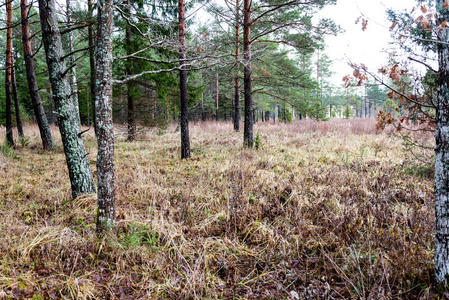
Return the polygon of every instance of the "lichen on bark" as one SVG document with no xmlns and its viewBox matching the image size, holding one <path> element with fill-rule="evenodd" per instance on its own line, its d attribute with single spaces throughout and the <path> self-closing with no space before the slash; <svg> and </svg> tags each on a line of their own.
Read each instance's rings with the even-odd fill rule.
<svg viewBox="0 0 449 300">
<path fill-rule="evenodd" d="M 75 198 L 82 194 L 89 194 L 95 192 L 95 186 L 92 174 L 90 169 L 84 144 L 79 131 L 80 126 L 79 119 L 76 115 L 76 110 L 74 105 L 70 96 L 71 92 L 67 76 L 66 64 L 63 59 L 63 55 L 62 46 L 54 0 L 39 0 L 39 12 L 42 30 L 43 43 L 45 50 L 50 82 L 52 87 L 52 95 L 55 105 L 58 122 L 62 140 L 71 183 L 72 197 Z"/>
</svg>

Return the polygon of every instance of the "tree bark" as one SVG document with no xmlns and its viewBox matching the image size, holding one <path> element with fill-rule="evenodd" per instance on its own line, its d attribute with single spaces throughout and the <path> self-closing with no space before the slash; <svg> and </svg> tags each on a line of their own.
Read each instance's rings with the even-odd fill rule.
<svg viewBox="0 0 449 300">
<path fill-rule="evenodd" d="M 39 0 L 39 12 L 42 30 L 43 43 L 45 50 L 48 69 L 57 118 L 65 153 L 71 184 L 73 199 L 82 194 L 95 193 L 95 186 L 86 153 L 84 144 L 79 131 L 80 125 L 76 114 L 76 110 L 70 96 L 70 88 L 67 76 L 68 71 L 64 61 L 60 34 L 58 24 L 57 13 L 54 0 Z"/>
<path fill-rule="evenodd" d="M 240 80 L 238 72 L 234 79 L 235 88 L 234 95 L 234 130 L 239 133 L 240 129 Z M 237 66 L 240 64 L 240 23 L 239 5 L 239 0 L 236 0 L 236 20 L 235 31 L 236 47 L 235 51 L 236 63 Z M 237 71 L 239 68 L 237 67 Z"/>
<path fill-rule="evenodd" d="M 97 31 L 96 68 L 97 83 L 95 100 L 96 104 L 97 134 L 98 151 L 97 160 L 98 209 L 97 222 L 97 233 L 101 234 L 107 229 L 113 228 L 115 219 L 114 150 L 114 139 L 112 113 L 112 62 L 113 64 L 112 50 L 113 4 L 113 0 L 98 0 Z"/>
<path fill-rule="evenodd" d="M 19 136 L 22 138 L 24 137 L 23 127 L 20 114 L 20 109 L 18 97 L 17 86 L 15 76 L 15 66 L 14 55 L 12 58 L 12 70 L 11 74 L 12 92 L 13 97 L 14 101 L 15 109 L 16 123 L 18 131 Z"/>
<path fill-rule="evenodd" d="M 93 112 L 95 112 L 95 96 L 96 80 L 95 63 L 94 34 L 93 25 L 88 25 L 88 36 L 89 52 L 90 74 L 90 99 L 92 106 Z M 93 0 L 88 0 L 88 13 L 90 18 L 93 19 Z M 97 137 L 97 127 L 96 122 L 95 113 L 93 113 L 93 122 L 95 134 Z"/>
<path fill-rule="evenodd" d="M 218 72 L 216 75 L 216 122 L 220 121 L 219 120 L 219 83 Z"/>
<path fill-rule="evenodd" d="M 13 16 L 12 11 L 12 1 L 8 0 L 5 0 L 6 6 L 6 24 L 7 28 L 6 35 L 6 41 L 5 64 L 5 88 L 6 106 L 5 110 L 6 114 L 6 140 L 9 145 L 14 146 L 13 132 L 12 115 L 12 90 L 11 92 L 12 84 L 12 71 L 13 67 L 12 44 L 12 20 Z"/>
<path fill-rule="evenodd" d="M 38 126 L 44 150 L 50 150 L 54 148 L 50 128 L 38 89 L 34 62 L 32 54 L 28 14 L 28 5 L 27 0 L 21 0 L 20 5 L 22 29 L 22 40 L 24 57 L 28 87 L 31 100 L 34 112 Z"/>
<path fill-rule="evenodd" d="M 251 46 L 250 39 L 251 17 L 251 0 L 244 0 L 244 35 L 243 39 L 244 49 L 244 90 L 245 112 L 244 118 L 245 123 L 244 126 L 244 147 L 252 148 L 254 144 L 253 131 L 252 104 L 252 88 L 251 59 Z"/>
<path fill-rule="evenodd" d="M 127 114 L 128 132 L 127 141 L 131 142 L 135 140 L 136 130 L 135 107 L 135 100 L 136 90 L 135 81 L 131 80 L 127 82 Z M 132 44 L 132 37 L 131 26 L 128 24 L 126 24 L 125 35 L 125 40 L 126 42 L 125 47 L 127 55 L 131 55 L 134 51 Z M 127 75 L 133 75 L 132 61 L 126 61 L 126 71 Z M 131 7 L 131 1 L 127 0 L 126 5 L 126 9 L 125 13 L 130 13 Z"/>
<path fill-rule="evenodd" d="M 185 39 L 186 35 L 185 0 L 178 0 L 178 19 L 179 39 L 180 47 L 179 51 L 180 63 L 180 89 L 181 111 L 180 121 L 181 137 L 181 159 L 190 158 L 189 124 L 188 121 L 188 106 L 187 83 L 187 73 L 185 65 L 186 53 L 186 43 Z"/>
<path fill-rule="evenodd" d="M 435 265 L 434 269 L 437 282 L 447 284 L 449 273 L 449 167 L 449 70 L 449 47 L 445 44 L 437 43 L 438 54 L 439 70 L 438 95 L 438 101 L 436 113 L 436 127 L 435 138 L 436 142 L 435 153 L 435 212 L 436 222 L 435 239 L 436 243 L 435 247 Z M 442 8 L 444 0 L 437 0 L 436 5 L 439 16 L 437 24 L 449 19 L 449 11 Z M 446 43 L 449 41 L 449 36 L 447 30 L 440 30 L 437 39 Z"/>
<path fill-rule="evenodd" d="M 75 109 L 76 113 L 76 117 L 78 118 L 78 122 L 81 127 L 81 121 L 80 117 L 79 104 L 78 90 L 76 72 L 74 54 L 73 54 L 68 57 L 68 64 L 70 68 L 68 73 L 71 92 L 71 97 L 74 104 Z M 73 40 L 73 32 L 69 30 L 68 35 L 68 50 L 70 54 L 74 51 Z M 71 26 L 71 12 L 70 10 L 71 0 L 66 0 L 66 8 L 67 20 L 68 26 Z"/>
</svg>

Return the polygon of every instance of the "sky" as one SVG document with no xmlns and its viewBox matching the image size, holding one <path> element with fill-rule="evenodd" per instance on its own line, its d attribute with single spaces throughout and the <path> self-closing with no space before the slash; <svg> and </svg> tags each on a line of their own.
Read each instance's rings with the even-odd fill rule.
<svg viewBox="0 0 449 300">
<path fill-rule="evenodd" d="M 389 28 L 391 24 L 387 19 L 386 9 L 391 8 L 398 11 L 406 9 L 410 11 L 415 4 L 415 1 L 405 0 L 383 1 L 375 0 L 337 0 L 337 4 L 323 9 L 319 14 L 322 18 L 328 18 L 332 19 L 346 31 L 336 36 L 331 36 L 326 38 L 327 46 L 325 53 L 334 61 L 332 69 L 335 73 L 332 78 L 331 82 L 337 85 L 341 85 L 343 76 L 352 73 L 352 69 L 348 65 L 348 59 L 355 63 L 364 63 L 372 71 L 376 71 L 381 65 L 386 63 L 389 55 L 389 42 L 393 41 L 390 35 Z M 368 20 L 367 30 L 363 31 L 361 23 L 355 24 L 356 19 L 361 16 Z"/>
</svg>

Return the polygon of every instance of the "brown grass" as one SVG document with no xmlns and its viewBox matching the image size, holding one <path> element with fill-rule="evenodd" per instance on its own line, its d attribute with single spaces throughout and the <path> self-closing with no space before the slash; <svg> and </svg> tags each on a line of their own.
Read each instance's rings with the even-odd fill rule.
<svg viewBox="0 0 449 300">
<path fill-rule="evenodd" d="M 435 298 L 442 295 L 434 286 L 432 271 L 433 249 L 433 181 L 415 162 L 411 154 L 403 151 L 401 140 L 376 131 L 372 120 L 334 120 L 329 122 L 300 121 L 290 125 L 258 123 L 255 128 L 261 139 L 261 150 L 242 150 L 242 133 L 234 133 L 229 123 L 198 123 L 190 127 L 192 159 L 181 161 L 179 136 L 174 127 L 143 130 L 137 142 L 127 143 L 121 135 L 116 140 L 116 170 L 117 224 L 115 233 L 100 240 L 96 238 L 94 225 L 96 202 L 94 195 L 71 200 L 68 176 L 57 130 L 53 130 L 58 148 L 53 152 L 42 152 L 36 126 L 25 130 L 32 143 L 25 147 L 17 146 L 13 156 L 0 155 L 0 298 L 35 299 L 296 299 L 336 299 L 340 298 L 387 299 L 420 299 Z M 91 131 L 85 139 L 93 171 L 95 166 L 95 140 Z"/>
</svg>

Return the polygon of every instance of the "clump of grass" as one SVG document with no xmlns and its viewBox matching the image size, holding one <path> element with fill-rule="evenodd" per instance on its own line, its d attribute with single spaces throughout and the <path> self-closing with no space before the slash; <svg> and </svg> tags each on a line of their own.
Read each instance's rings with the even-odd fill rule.
<svg viewBox="0 0 449 300">
<path fill-rule="evenodd" d="M 162 136 L 155 130 L 143 130 L 138 141 L 126 144 L 124 135 L 116 138 L 116 190 L 117 224 L 113 234 L 98 241 L 94 228 L 96 201 L 95 196 L 84 196 L 71 201 L 69 180 L 62 150 L 50 153 L 21 147 L 15 150 L 21 161 L 0 154 L 0 295 L 5 298 L 68 299 L 130 298 L 135 299 L 285 299 L 294 295 L 302 299 L 363 298 L 370 299 L 393 298 L 416 299 L 429 295 L 442 296 L 444 291 L 436 289 L 432 274 L 433 248 L 433 185 L 431 179 L 403 171 L 412 166 L 413 156 L 402 151 L 400 141 L 375 131 L 372 120 L 332 120 L 325 123 L 306 120 L 289 124 L 256 123 L 255 128 L 264 142 L 262 151 L 241 149 L 242 137 L 228 123 L 200 122 L 191 126 L 192 149 L 196 149 L 192 160 L 180 160 L 179 133 L 174 133 L 175 125 L 170 125 Z M 88 134 L 90 157 L 95 158 L 95 143 Z M 38 136 L 28 132 L 31 144 L 39 144 Z M 61 144 L 59 136 L 54 133 L 56 146 Z"/>
</svg>

